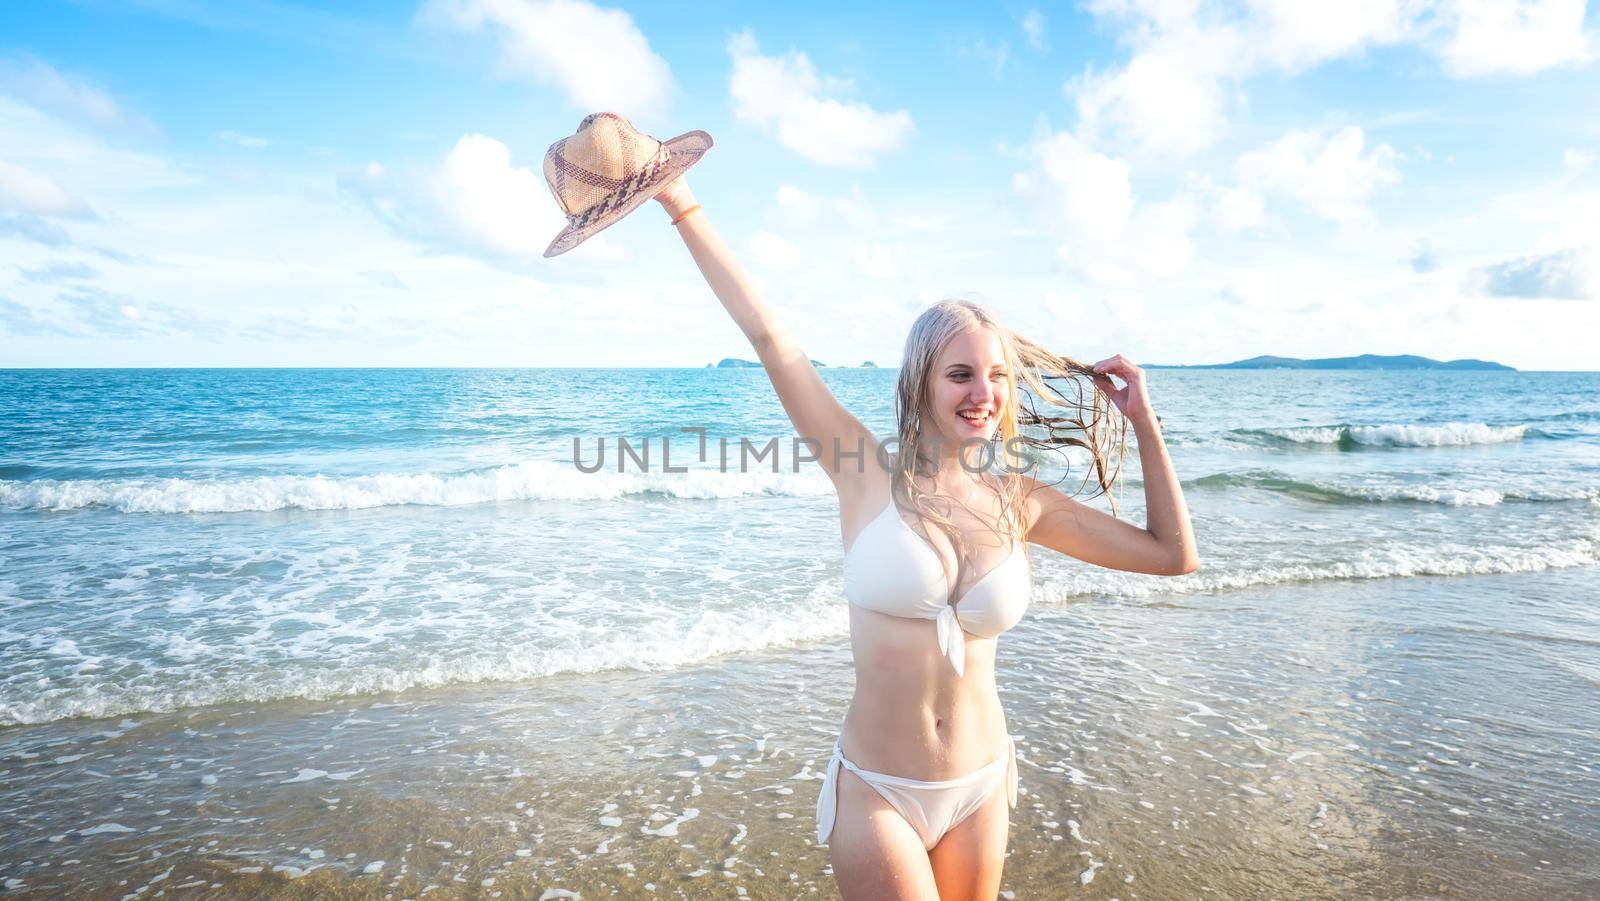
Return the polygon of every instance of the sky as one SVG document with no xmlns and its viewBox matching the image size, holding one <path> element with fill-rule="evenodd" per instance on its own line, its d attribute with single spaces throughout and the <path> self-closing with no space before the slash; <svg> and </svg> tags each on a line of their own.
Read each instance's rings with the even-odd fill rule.
<svg viewBox="0 0 1600 901">
<path fill-rule="evenodd" d="M 914 316 L 944 296 L 979 300 L 1013 330 L 1086 363 L 1119 353 L 1137 363 L 1208 364 L 1264 354 L 1317 358 L 1369 353 L 1487 359 L 1531 370 L 1600 370 L 1600 17 L 1579 0 L 1242 0 L 1091 0 L 1079 3 L 624 4 L 581 0 L 439 0 L 308 5 L 257 0 L 13 4 L 0 31 L 0 366 L 693 366 L 753 352 L 704 283 L 660 207 L 651 203 L 566 255 L 541 256 L 566 219 L 542 177 L 544 152 L 592 111 L 614 110 L 657 139 L 705 129 L 716 145 L 686 176 L 699 202 L 809 356 L 832 365 L 896 364 Z"/>
</svg>

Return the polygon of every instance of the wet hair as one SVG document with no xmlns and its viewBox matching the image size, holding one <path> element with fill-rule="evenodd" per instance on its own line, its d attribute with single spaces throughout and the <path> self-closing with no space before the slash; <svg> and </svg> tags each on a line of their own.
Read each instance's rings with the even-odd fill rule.
<svg viewBox="0 0 1600 901">
<path fill-rule="evenodd" d="M 1111 491 L 1118 479 L 1126 449 L 1127 421 L 1095 384 L 1090 366 L 1055 353 L 1002 325 L 983 305 L 967 299 L 944 299 L 930 306 L 912 324 L 905 345 L 896 388 L 898 447 L 891 484 L 891 495 L 945 533 L 956 553 L 958 572 L 972 564 L 973 552 L 950 516 L 955 500 L 923 490 L 914 477 L 931 475 L 933 459 L 927 438 L 920 431 L 921 414 L 928 411 L 934 363 L 947 344 L 960 333 L 987 329 L 999 338 L 1007 374 L 1003 407 L 992 458 L 1004 465 L 999 494 L 1002 510 L 990 529 L 1014 542 L 1023 542 L 1022 502 L 1034 488 L 1016 469 L 1036 469 L 1052 455 L 1059 455 L 1071 471 L 1066 449 L 1077 446 L 1088 452 L 1098 490 L 1089 496 L 1107 495 L 1115 515 L 1118 501 Z M 958 579 L 950 578 L 945 563 L 953 603 Z M 1090 472 L 1085 470 L 1079 492 L 1088 485 Z M 1110 463 L 1113 447 L 1117 450 L 1115 467 Z"/>
</svg>

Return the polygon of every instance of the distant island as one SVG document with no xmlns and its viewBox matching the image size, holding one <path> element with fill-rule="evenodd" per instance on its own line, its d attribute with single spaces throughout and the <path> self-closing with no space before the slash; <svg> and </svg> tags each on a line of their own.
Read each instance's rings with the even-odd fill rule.
<svg viewBox="0 0 1600 901">
<path fill-rule="evenodd" d="M 1364 354 L 1358 356 L 1331 358 L 1309 359 L 1265 355 L 1223 364 L 1178 365 L 1164 364 L 1140 364 L 1145 369 L 1286 369 L 1335 370 L 1471 370 L 1516 371 L 1513 367 L 1493 362 L 1473 359 L 1441 361 L 1415 355 L 1382 355 Z"/>
<path fill-rule="evenodd" d="M 714 364 L 707 364 L 705 368 L 761 368 L 761 363 L 737 358 L 725 358 Z M 814 360 L 810 361 L 815 368 L 826 368 L 827 364 Z M 869 362 L 865 365 L 874 365 Z"/>
</svg>

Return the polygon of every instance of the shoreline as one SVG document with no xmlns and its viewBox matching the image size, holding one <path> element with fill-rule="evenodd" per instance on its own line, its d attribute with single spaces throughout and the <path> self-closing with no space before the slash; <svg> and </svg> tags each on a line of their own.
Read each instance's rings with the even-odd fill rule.
<svg viewBox="0 0 1600 901">
<path fill-rule="evenodd" d="M 1235 896 L 1461 895 L 1495 897 L 1586 897 L 1600 890 L 1600 816 L 1582 800 L 1600 789 L 1600 759 L 1581 743 L 1588 721 L 1545 723 L 1526 709 L 1530 698 L 1568 712 L 1600 684 L 1533 654 L 1515 655 L 1513 671 L 1491 671 L 1484 662 L 1530 640 L 1509 630 L 1483 631 L 1480 618 L 1531 595 L 1558 595 L 1593 582 L 1600 567 L 1536 573 L 1270 586 L 1141 602 L 1090 602 L 1033 610 L 1001 646 L 998 679 L 1021 774 L 1003 888 L 1024 899 L 1070 887 L 1078 897 L 1161 897 L 1204 889 Z M 824 849 L 813 844 L 815 795 L 852 686 L 847 644 L 830 642 L 725 657 L 665 672 L 616 671 L 316 702 L 292 700 L 0 729 L 0 805 L 14 826 L 0 859 L 0 881 L 17 897 L 115 897 L 187 889 L 249 896 L 538 897 L 549 889 L 631 897 L 836 897 Z"/>
</svg>

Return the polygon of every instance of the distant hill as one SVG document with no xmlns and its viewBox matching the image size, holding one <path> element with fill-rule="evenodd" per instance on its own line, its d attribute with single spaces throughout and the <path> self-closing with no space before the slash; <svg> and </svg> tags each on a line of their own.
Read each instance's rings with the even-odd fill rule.
<svg viewBox="0 0 1600 901">
<path fill-rule="evenodd" d="M 1415 355 L 1363 355 L 1348 357 L 1309 359 L 1265 355 L 1223 364 L 1181 365 L 1155 364 L 1141 364 L 1144 369 L 1301 369 L 1326 370 L 1472 370 L 1517 371 L 1512 367 L 1493 362 L 1473 359 L 1441 361 Z"/>
<path fill-rule="evenodd" d="M 760 368 L 761 364 L 758 362 L 746 360 L 738 358 L 724 358 L 714 365 L 708 363 L 706 368 Z M 810 360 L 814 367 L 821 368 L 825 368 L 827 364 L 814 360 Z"/>
</svg>

